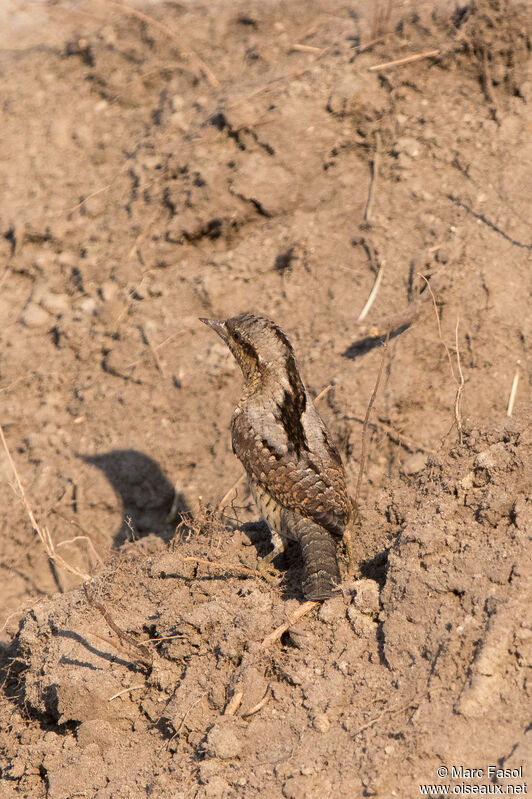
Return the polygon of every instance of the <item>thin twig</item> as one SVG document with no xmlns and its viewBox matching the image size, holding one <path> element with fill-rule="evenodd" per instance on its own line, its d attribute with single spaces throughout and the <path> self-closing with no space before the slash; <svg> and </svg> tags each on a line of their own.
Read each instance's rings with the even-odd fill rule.
<svg viewBox="0 0 532 799">
<path fill-rule="evenodd" d="M 426 308 L 427 300 L 431 301 L 431 296 L 430 292 L 424 292 L 409 304 L 404 310 L 386 317 L 371 325 L 370 331 L 370 335 L 377 336 L 383 336 L 387 333 L 398 329 L 410 325 L 420 317 Z M 429 279 L 430 285 L 433 290 L 437 290 L 441 285 L 442 281 L 438 275 L 435 275 Z"/>
<path fill-rule="evenodd" d="M 228 703 L 224 711 L 224 715 L 230 716 L 234 715 L 236 711 L 241 703 L 243 696 L 243 691 L 237 691 L 232 697 Z"/>
<path fill-rule="evenodd" d="M 321 48 L 309 45 L 295 44 L 290 47 L 290 50 L 300 52 L 315 54 L 320 54 L 324 48 Z"/>
<path fill-rule="evenodd" d="M 17 471 L 6 442 L 2 426 L 0 424 L 0 435 L 4 449 L 13 473 L 25 507 L 32 526 L 35 532 L 39 532 L 39 527 L 36 521 L 33 513 L 27 501 L 25 493 Z"/>
<path fill-rule="evenodd" d="M 360 322 L 365 318 L 376 298 L 382 279 L 384 267 L 384 263 L 381 263 L 372 289 L 368 298 L 359 316 L 357 321 Z"/>
<path fill-rule="evenodd" d="M 92 541 L 89 536 L 85 534 L 86 535 L 78 535 L 71 539 L 67 539 L 60 542 L 55 545 L 56 549 L 62 546 L 73 543 L 80 540 L 84 540 L 87 541 L 89 547 L 99 564 L 103 566 L 103 561 L 96 550 Z"/>
<path fill-rule="evenodd" d="M 83 580 L 90 580 L 90 575 L 71 565 L 56 552 L 52 537 L 49 531 L 45 526 L 41 528 L 37 522 L 28 502 L 19 476 L 7 445 L 2 427 L 0 424 L 0 437 L 10 465 L 12 470 L 24 505 L 34 531 L 38 536 L 42 544 L 49 559 L 50 567 L 54 572 L 53 565 L 55 563 Z"/>
<path fill-rule="evenodd" d="M 116 2 L 109 0 L 109 5 L 113 6 L 118 10 L 124 13 L 137 18 L 161 31 L 165 35 L 177 43 L 182 53 L 185 58 L 190 58 L 204 74 L 211 85 L 216 88 L 220 85 L 218 80 L 212 71 L 208 66 L 191 48 L 183 46 L 179 37 L 169 28 L 155 19 L 132 7 Z"/>
<path fill-rule="evenodd" d="M 166 377 L 166 374 L 158 355 L 155 347 L 153 346 L 149 336 L 145 327 L 141 325 L 139 328 L 142 336 L 146 344 L 150 350 L 152 356 L 156 367 L 160 374 L 164 377 Z"/>
<path fill-rule="evenodd" d="M 368 71 L 373 72 L 392 68 L 431 57 L 435 57 L 441 54 L 441 49 L 432 50 L 398 59 L 393 61 L 382 63 L 368 68 Z"/>
<path fill-rule="evenodd" d="M 457 381 L 454 370 L 451 353 L 443 338 L 439 311 L 434 293 L 429 281 L 419 272 L 418 276 L 425 280 L 429 292 L 431 297 L 436 317 L 439 338 L 443 345 L 449 362 L 452 377 L 455 382 Z"/>
<path fill-rule="evenodd" d="M 394 34 L 389 32 L 388 34 L 372 39 L 364 44 L 359 45 L 361 46 L 355 47 L 356 51 L 355 55 L 358 56 L 372 49 L 375 45 L 383 42 Z"/>
<path fill-rule="evenodd" d="M 176 732 L 177 736 L 179 734 L 184 724 L 186 719 L 192 710 L 206 695 L 206 693 L 203 693 L 191 704 L 185 713 L 182 718 L 179 726 Z"/>
<path fill-rule="evenodd" d="M 1 278 L 0 279 L 0 289 L 1 289 L 9 276 L 10 276 L 11 272 L 11 267 L 7 266 L 4 271 Z"/>
<path fill-rule="evenodd" d="M 269 699 L 271 695 L 271 687 L 269 683 L 268 684 L 265 693 L 261 700 L 255 705 L 247 711 L 241 714 L 242 718 L 245 718 L 255 714 L 261 710 L 265 706 Z"/>
<path fill-rule="evenodd" d="M 378 179 L 378 175 L 380 166 L 381 146 L 381 138 L 379 132 L 375 132 L 375 150 L 372 165 L 372 173 L 368 193 L 368 197 L 366 207 L 364 214 L 364 220 L 367 224 L 371 224 L 371 218 L 375 192 Z"/>
<path fill-rule="evenodd" d="M 373 428 L 377 431 L 380 430 L 392 441 L 406 450 L 411 453 L 420 452 L 428 454 L 435 454 L 435 450 L 430 449 L 416 443 L 400 433 L 387 423 L 380 420 L 368 423 L 368 427 Z M 364 419 L 354 416 L 345 416 L 347 421 L 354 421 L 364 425 Z"/>
<path fill-rule="evenodd" d="M 207 565 L 210 567 L 218 567 L 224 574 L 228 571 L 234 571 L 239 572 L 245 575 L 263 577 L 263 572 L 243 566 L 228 564 L 229 565 L 220 564 L 220 565 L 206 559 L 190 556 L 185 556 L 181 559 L 186 562 L 193 562 Z"/>
<path fill-rule="evenodd" d="M 133 686 L 122 690 L 111 697 L 107 700 L 110 702 L 123 695 L 132 691 L 142 689 L 146 687 L 145 684 Z"/>
<path fill-rule="evenodd" d="M 385 340 L 383 344 L 383 349 L 377 378 L 367 407 L 363 425 L 361 453 L 359 470 L 354 501 L 355 510 L 358 510 L 358 503 L 367 456 L 367 432 L 369 419 L 372 407 L 376 398 L 382 375 L 387 355 L 387 351 L 390 333 L 388 332 Z"/>
<path fill-rule="evenodd" d="M 280 638 L 283 634 L 301 618 L 316 606 L 320 605 L 320 602 L 308 600 L 300 605 L 291 615 L 288 620 L 277 628 L 264 638 L 260 645 L 260 649 L 265 649 Z"/>
<path fill-rule="evenodd" d="M 109 183 L 109 184 L 94 191 L 86 196 L 78 203 L 62 212 L 61 213 L 69 214 L 73 213 L 84 205 L 87 201 L 96 196 L 107 191 L 112 187 L 113 183 Z"/>
<path fill-rule="evenodd" d="M 513 380 L 509 399 L 507 409 L 507 417 L 511 417 L 513 412 L 514 405 L 520 376 L 520 361 L 518 360 L 515 374 Z"/>
<path fill-rule="evenodd" d="M 415 698 L 407 704 L 399 708 L 393 709 L 385 709 L 376 717 L 372 720 L 368 722 L 356 731 L 352 737 L 355 738 L 360 734 L 367 729 L 371 727 L 386 715 L 394 715 L 403 712 L 411 707 L 417 707 L 416 700 Z"/>
<path fill-rule="evenodd" d="M 459 317 L 457 317 L 455 332 L 455 341 L 457 365 L 460 380 L 457 383 L 457 389 L 455 399 L 454 411 L 457 428 L 459 444 L 462 444 L 463 437 L 462 434 L 462 426 L 460 408 L 461 397 L 464 385 L 464 378 L 461 366 L 460 351 L 458 341 Z"/>
<path fill-rule="evenodd" d="M 439 338 L 444 348 L 447 355 L 453 380 L 456 386 L 456 393 L 454 407 L 454 422 L 450 429 L 455 423 L 457 427 L 459 445 L 462 444 L 462 425 L 460 411 L 460 404 L 462 392 L 465 382 L 462 370 L 458 342 L 458 336 L 459 318 L 457 318 L 455 333 L 456 356 L 459 379 L 456 377 L 452 357 L 449 348 L 443 338 L 439 312 L 435 296 L 430 283 L 422 274 L 418 274 L 426 283 L 431 296 L 436 316 Z"/>
<path fill-rule="evenodd" d="M 231 487 L 226 493 L 222 499 L 219 503 L 217 507 L 217 511 L 222 510 L 227 504 L 229 499 L 233 493 L 238 487 L 238 486 L 244 482 L 246 478 L 246 474 L 244 472 L 238 479 Z"/>
<path fill-rule="evenodd" d="M 124 648 L 119 641 L 118 644 L 115 640 L 97 633 L 93 630 L 89 630 L 88 634 L 98 639 L 106 644 L 106 646 L 110 646 L 120 653 L 122 656 L 124 653 Z"/>
<path fill-rule="evenodd" d="M 333 387 L 333 385 L 329 384 L 318 393 L 314 399 L 315 403 L 320 401 Z"/>
<path fill-rule="evenodd" d="M 268 82 L 267 84 L 254 91 L 250 94 L 236 100 L 228 107 L 229 111 L 242 103 L 255 98 L 257 96 L 262 93 L 270 90 L 275 87 L 276 84 L 285 80 L 289 80 L 293 78 L 301 77 L 311 71 L 310 68 L 300 69 L 277 77 Z"/>
<path fill-rule="evenodd" d="M 119 638 L 121 642 L 125 642 L 142 656 L 137 658 L 137 660 L 147 666 L 152 666 L 153 662 L 153 657 L 152 653 L 147 646 L 138 642 L 130 635 L 119 627 L 114 621 L 102 603 L 95 599 L 93 595 L 88 582 L 86 582 L 83 587 L 89 605 L 99 611 L 111 629 Z"/>
</svg>

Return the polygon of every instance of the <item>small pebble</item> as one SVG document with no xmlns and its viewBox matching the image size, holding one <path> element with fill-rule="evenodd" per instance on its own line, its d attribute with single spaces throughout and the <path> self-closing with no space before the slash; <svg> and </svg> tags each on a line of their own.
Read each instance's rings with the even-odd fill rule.
<svg viewBox="0 0 532 799">
<path fill-rule="evenodd" d="M 219 758 L 224 760 L 236 758 L 241 754 L 242 748 L 240 737 L 234 727 L 234 719 L 228 717 L 217 721 L 208 733 L 205 748 L 205 752 L 208 757 Z"/>
<path fill-rule="evenodd" d="M 69 297 L 65 294 L 55 294 L 51 292 L 46 292 L 41 298 L 40 302 L 42 307 L 51 314 L 57 315 L 65 313 L 69 307 Z"/>
<path fill-rule="evenodd" d="M 319 732 L 323 733 L 327 732 L 330 727 L 330 722 L 327 716 L 323 713 L 316 713 L 313 719 L 313 728 Z"/>
<path fill-rule="evenodd" d="M 57 256 L 57 263 L 61 266 L 72 266 L 76 264 L 79 259 L 77 255 L 68 251 L 64 251 Z"/>
<path fill-rule="evenodd" d="M 91 297 L 85 297 L 76 303 L 75 309 L 84 313 L 88 314 L 92 314 L 95 312 L 97 305 L 95 300 Z"/>
<path fill-rule="evenodd" d="M 374 580 L 366 579 L 362 579 L 357 581 L 352 585 L 355 592 L 352 603 L 356 609 L 362 613 L 371 615 L 377 613 L 380 609 L 380 601 L 379 586 Z"/>
<path fill-rule="evenodd" d="M 100 290 L 100 294 L 104 302 L 108 302 L 112 300 L 116 296 L 118 289 L 117 285 L 114 281 L 108 280 L 101 285 Z"/>
<path fill-rule="evenodd" d="M 352 606 L 350 606 L 347 611 L 347 615 L 352 628 L 356 635 L 362 638 L 370 638 L 374 637 L 376 628 L 375 624 L 368 615 L 363 614 L 361 611 Z"/>
<path fill-rule="evenodd" d="M 411 158 L 417 158 L 420 154 L 420 148 L 419 144 L 417 140 L 411 137 L 400 137 L 396 143 L 396 148 L 397 152 L 405 154 Z"/>
<path fill-rule="evenodd" d="M 50 324 L 51 320 L 49 314 L 42 308 L 34 303 L 30 303 L 25 310 L 21 318 L 22 323 L 29 328 L 38 328 Z"/>
<path fill-rule="evenodd" d="M 403 463 L 401 469 L 405 475 L 413 475 L 419 473 L 425 468 L 427 461 L 427 456 L 420 452 L 410 455 Z"/>
<path fill-rule="evenodd" d="M 334 597 L 322 603 L 318 613 L 318 618 L 322 621 L 328 624 L 335 621 L 340 618 L 344 617 L 345 613 L 345 605 L 342 597 Z"/>
</svg>

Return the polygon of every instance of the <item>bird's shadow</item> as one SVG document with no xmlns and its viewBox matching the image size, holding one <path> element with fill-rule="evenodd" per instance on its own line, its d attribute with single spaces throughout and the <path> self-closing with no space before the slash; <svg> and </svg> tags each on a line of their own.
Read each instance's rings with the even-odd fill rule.
<svg viewBox="0 0 532 799">
<path fill-rule="evenodd" d="M 78 458 L 102 471 L 122 503 L 123 509 L 121 526 L 114 535 L 113 544 L 118 547 L 125 542 L 152 533 L 166 540 L 172 538 L 177 524 L 190 512 L 182 492 L 176 491 L 156 461 L 142 452 L 132 449 L 122 449 L 94 455 L 77 454 Z"/>
</svg>

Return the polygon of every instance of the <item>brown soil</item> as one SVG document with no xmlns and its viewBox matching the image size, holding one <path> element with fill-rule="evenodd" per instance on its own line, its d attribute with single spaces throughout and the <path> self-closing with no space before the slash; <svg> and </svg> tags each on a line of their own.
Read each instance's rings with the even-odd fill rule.
<svg viewBox="0 0 532 799">
<path fill-rule="evenodd" d="M 293 3 L 216 1 L 206 6 L 162 2 L 133 6 L 91 1 L 37 5 L 10 0 L 0 12 L 5 39 L 0 58 L 2 112 L 0 225 L 1 427 L 30 508 L 71 571 L 48 557 L 24 507 L 7 453 L 0 455 L 3 508 L 1 545 L 2 673 L 0 748 L 1 796 L 49 797 L 302 797 L 416 796 L 421 783 L 444 784 L 437 767 L 484 768 L 485 778 L 455 781 L 491 785 L 487 767 L 522 768 L 522 778 L 497 779 L 501 786 L 532 781 L 532 557 L 531 448 L 532 78 L 530 5 L 482 0 L 457 10 L 452 3 Z M 319 405 L 342 452 L 353 494 L 358 474 L 364 416 L 379 368 L 384 334 L 391 332 L 384 375 L 368 429 L 368 467 L 361 494 L 362 519 L 355 542 L 358 571 L 341 596 L 312 609 L 267 647 L 260 643 L 301 606 L 299 553 L 289 550 L 273 585 L 241 566 L 268 551 L 267 535 L 241 482 L 241 469 L 231 450 L 228 425 L 242 379 L 230 354 L 196 317 L 232 315 L 246 309 L 273 317 L 293 340 L 307 385 L 320 398 Z M 436 49 L 440 55 L 372 72 L 371 66 Z M 382 283 L 366 318 L 357 322 L 381 267 Z M 520 375 L 512 418 L 505 415 L 516 370 Z M 441 332 L 425 280 L 430 280 L 441 317 Z M 87 597 L 79 573 L 94 577 Z"/>
</svg>

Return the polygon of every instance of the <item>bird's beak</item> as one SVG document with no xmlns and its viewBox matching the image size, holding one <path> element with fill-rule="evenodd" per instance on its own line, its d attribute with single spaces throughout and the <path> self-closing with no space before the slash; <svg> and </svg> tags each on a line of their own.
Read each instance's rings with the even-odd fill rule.
<svg viewBox="0 0 532 799">
<path fill-rule="evenodd" d="M 199 320 L 213 329 L 223 340 L 228 345 L 228 338 L 227 331 L 225 326 L 225 322 L 220 320 L 214 319 L 204 318 L 200 318 Z"/>
</svg>

